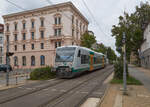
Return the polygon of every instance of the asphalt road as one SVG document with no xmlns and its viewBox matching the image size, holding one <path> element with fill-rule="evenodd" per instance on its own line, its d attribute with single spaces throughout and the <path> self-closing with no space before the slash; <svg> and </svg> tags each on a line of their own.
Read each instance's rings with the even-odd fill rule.
<svg viewBox="0 0 150 107">
<path fill-rule="evenodd" d="M 107 86 L 107 84 L 103 84 L 103 81 L 110 75 L 113 70 L 113 66 L 108 66 L 104 69 L 98 70 L 94 72 L 88 73 L 87 73 L 76 78 L 70 79 L 54 79 L 46 81 L 42 81 L 15 88 L 9 89 L 4 91 L 0 91 L 0 107 L 79 107 L 87 98 L 92 97 L 97 97 L 101 98 L 102 97 Z"/>
</svg>

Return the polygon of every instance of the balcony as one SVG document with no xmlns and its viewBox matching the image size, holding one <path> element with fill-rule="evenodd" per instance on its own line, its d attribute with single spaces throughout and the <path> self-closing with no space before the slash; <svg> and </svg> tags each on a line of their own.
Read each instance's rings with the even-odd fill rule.
<svg viewBox="0 0 150 107">
<path fill-rule="evenodd" d="M 18 34 L 19 33 L 18 30 L 14 30 L 13 33 L 14 34 Z"/>
<path fill-rule="evenodd" d="M 50 37 L 51 42 L 52 41 L 59 40 L 64 40 L 64 36 L 63 35 L 57 36 L 53 36 L 55 35 L 51 36 Z"/>
<path fill-rule="evenodd" d="M 64 26 L 62 24 L 53 24 L 53 27 L 54 29 L 61 28 Z"/>
<path fill-rule="evenodd" d="M 10 35 L 10 31 L 5 31 L 5 35 Z"/>
</svg>

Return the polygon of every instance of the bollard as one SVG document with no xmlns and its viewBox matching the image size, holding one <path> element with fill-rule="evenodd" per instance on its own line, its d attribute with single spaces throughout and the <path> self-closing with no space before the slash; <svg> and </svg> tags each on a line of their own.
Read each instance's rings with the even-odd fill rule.
<svg viewBox="0 0 150 107">
<path fill-rule="evenodd" d="M 16 85 L 18 85 L 18 81 L 17 72 L 16 73 Z"/>
</svg>

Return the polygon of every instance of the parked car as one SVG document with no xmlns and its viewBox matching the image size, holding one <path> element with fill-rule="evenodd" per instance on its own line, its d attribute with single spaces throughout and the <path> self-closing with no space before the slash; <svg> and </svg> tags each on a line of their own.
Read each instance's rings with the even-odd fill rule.
<svg viewBox="0 0 150 107">
<path fill-rule="evenodd" d="M 0 71 L 8 72 L 7 71 L 7 66 L 10 72 L 11 70 L 12 72 L 12 67 L 10 65 L 2 64 L 0 66 Z"/>
</svg>

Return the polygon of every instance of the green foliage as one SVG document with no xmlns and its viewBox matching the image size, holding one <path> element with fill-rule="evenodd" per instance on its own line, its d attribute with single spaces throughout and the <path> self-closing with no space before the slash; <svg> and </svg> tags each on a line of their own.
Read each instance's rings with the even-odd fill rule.
<svg viewBox="0 0 150 107">
<path fill-rule="evenodd" d="M 119 61 L 115 63 L 114 66 L 114 72 L 115 70 L 114 74 L 114 78 L 117 79 L 121 79 L 122 81 L 123 77 L 123 62 L 121 61 Z M 128 65 L 126 63 L 126 76 L 128 77 L 129 76 L 128 71 Z"/>
<path fill-rule="evenodd" d="M 119 18 L 119 22 L 118 25 L 113 25 L 112 29 L 111 33 L 112 31 L 112 36 L 115 36 L 116 40 L 116 44 L 115 44 L 117 48 L 122 47 L 123 43 L 122 45 L 122 36 L 124 31 L 126 35 L 126 44 L 127 58 L 129 61 L 131 52 L 133 52 L 137 55 L 135 56 L 139 56 L 138 53 L 138 49 L 140 49 L 140 47 L 143 41 L 143 34 L 144 30 L 148 23 L 150 18 L 150 6 L 147 1 L 146 3 L 141 3 L 141 5 L 140 6 L 136 6 L 136 11 L 133 13 L 129 15 L 128 13 L 124 13 L 124 16 L 120 16 Z M 121 54 L 123 53 L 119 50 L 116 50 Z M 139 62 L 140 59 L 137 57 Z"/>
<path fill-rule="evenodd" d="M 81 46 L 89 48 L 93 47 L 92 46 L 92 44 L 96 43 L 96 40 L 94 35 L 91 35 L 87 32 L 85 32 L 81 37 Z"/>
<path fill-rule="evenodd" d="M 104 54 L 108 53 L 107 52 L 107 47 L 102 43 L 100 44 L 98 44 L 98 49 L 94 51 L 100 52 Z"/>
<path fill-rule="evenodd" d="M 128 77 L 127 78 L 127 85 L 142 85 L 142 83 L 138 80 L 131 76 L 130 76 Z M 111 83 L 114 84 L 123 84 L 123 80 L 121 79 L 115 79 L 115 78 L 111 80 Z"/>
<path fill-rule="evenodd" d="M 102 43 L 100 44 L 98 44 L 98 49 L 94 51 L 100 52 L 108 56 L 106 57 L 108 58 L 110 63 L 111 63 L 116 60 L 117 57 L 114 50 L 112 49 L 110 48 L 112 47 L 107 47 Z"/>
<path fill-rule="evenodd" d="M 116 60 L 117 57 L 114 51 L 114 50 L 111 49 L 111 47 L 108 47 L 107 50 L 107 58 L 108 58 L 110 63 L 111 63 Z"/>
<path fill-rule="evenodd" d="M 51 68 L 47 66 L 48 67 L 38 68 L 34 69 L 30 74 L 30 79 L 33 80 L 45 80 L 53 78 L 55 78 L 56 74 L 52 72 L 51 73 Z"/>
</svg>

